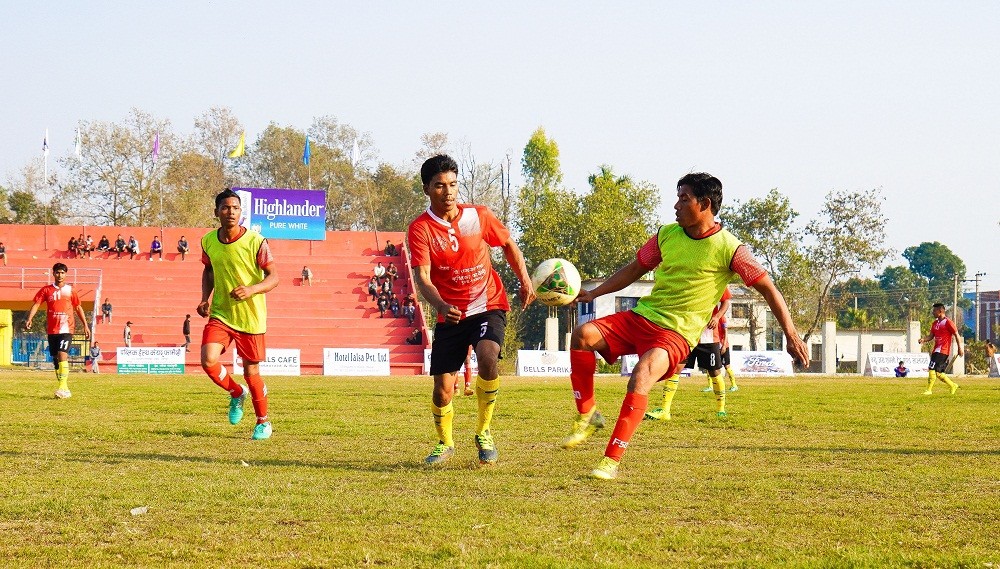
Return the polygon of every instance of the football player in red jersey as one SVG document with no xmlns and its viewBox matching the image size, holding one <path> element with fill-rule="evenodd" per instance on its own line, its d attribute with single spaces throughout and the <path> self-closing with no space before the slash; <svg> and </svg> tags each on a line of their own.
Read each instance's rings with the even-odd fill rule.
<svg viewBox="0 0 1000 569">
<path fill-rule="evenodd" d="M 437 323 L 432 345 L 430 374 L 434 377 L 432 408 L 439 441 L 425 462 L 430 465 L 442 464 L 454 455 L 452 398 L 457 372 L 465 360 L 469 346 L 474 346 L 480 366 L 475 388 L 478 402 L 478 420 L 475 438 L 480 463 L 487 464 L 497 461 L 497 451 L 489 428 L 499 385 L 498 363 L 509 305 L 502 282 L 491 261 L 491 247 L 501 247 L 505 257 L 520 282 L 519 296 L 523 306 L 527 306 L 536 298 L 522 253 L 506 228 L 485 206 L 458 204 L 458 164 L 447 155 L 437 155 L 425 161 L 421 168 L 423 189 L 430 202 L 429 208 L 409 225 L 407 236 L 417 291 L 437 311 Z"/>
<path fill-rule="evenodd" d="M 41 288 L 35 296 L 24 326 L 25 331 L 30 330 L 34 317 L 42 303 L 46 302 L 46 331 L 48 335 L 49 349 L 54 364 L 56 377 L 59 383 L 54 397 L 62 399 L 72 397 L 68 385 L 68 377 L 69 373 L 68 354 L 75 326 L 73 314 L 78 316 L 82 324 L 85 336 L 89 341 L 91 333 L 78 297 L 72 286 L 66 283 L 67 267 L 64 263 L 56 263 L 52 268 L 53 284 L 49 284 Z"/>
<path fill-rule="evenodd" d="M 957 345 L 957 356 L 963 356 L 963 350 L 962 340 L 954 323 L 946 317 L 944 304 L 937 303 L 932 306 L 932 313 L 936 319 L 931 326 L 930 332 L 927 336 L 920 339 L 921 344 L 934 340 L 935 344 L 930 358 L 928 384 L 924 395 L 931 395 L 933 386 L 936 380 L 940 380 L 949 386 L 952 394 L 956 392 L 959 386 L 946 375 L 945 371 L 948 365 L 952 341 L 953 337 Z"/>
</svg>

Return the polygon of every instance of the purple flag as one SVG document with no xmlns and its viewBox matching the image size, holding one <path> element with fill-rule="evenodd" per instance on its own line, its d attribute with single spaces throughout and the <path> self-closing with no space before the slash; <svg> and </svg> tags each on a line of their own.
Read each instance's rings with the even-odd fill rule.
<svg viewBox="0 0 1000 569">
<path fill-rule="evenodd" d="M 152 152 L 152 159 L 154 163 L 158 160 L 159 147 L 159 143 L 158 130 L 154 136 L 154 140 Z"/>
</svg>

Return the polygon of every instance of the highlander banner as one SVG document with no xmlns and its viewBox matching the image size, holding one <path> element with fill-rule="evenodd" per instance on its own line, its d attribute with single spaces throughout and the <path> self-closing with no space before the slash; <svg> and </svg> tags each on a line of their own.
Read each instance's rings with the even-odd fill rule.
<svg viewBox="0 0 1000 569">
<path fill-rule="evenodd" d="M 232 188 L 240 196 L 243 215 L 240 225 L 256 231 L 270 239 L 309 240 L 325 240 L 326 194 L 323 190 L 254 188 Z"/>
</svg>

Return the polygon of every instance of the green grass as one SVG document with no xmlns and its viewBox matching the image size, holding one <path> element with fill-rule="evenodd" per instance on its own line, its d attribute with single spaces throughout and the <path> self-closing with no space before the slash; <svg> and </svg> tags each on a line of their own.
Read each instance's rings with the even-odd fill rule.
<svg viewBox="0 0 1000 569">
<path fill-rule="evenodd" d="M 71 376 L 72 399 L 52 400 L 55 382 L 51 372 L 4 371 L 0 373 L 0 466 L 0 558 L 13 566 L 397 567 L 468 566 L 561 567 L 882 567 L 1000 567 L 1000 428 L 997 410 L 1000 381 L 964 377 L 956 397 L 941 386 L 926 398 L 922 379 L 810 378 L 741 379 L 741 390 L 729 396 L 729 420 L 715 419 L 713 395 L 701 393 L 702 379 L 682 380 L 671 423 L 644 423 L 636 433 L 616 481 L 593 481 L 585 476 L 601 457 L 611 428 L 570 452 L 558 447 L 575 412 L 567 379 L 504 379 L 494 426 L 501 462 L 479 469 L 472 440 L 475 399 L 456 398 L 456 457 L 439 471 L 420 466 L 435 441 L 429 407 L 429 378 L 268 378 L 275 435 L 270 441 L 249 441 L 253 412 L 236 428 L 226 422 L 228 397 L 206 377 Z M 598 378 L 597 400 L 612 422 L 624 393 L 624 379 Z M 149 512 L 134 517 L 129 510 L 144 506 Z"/>
</svg>

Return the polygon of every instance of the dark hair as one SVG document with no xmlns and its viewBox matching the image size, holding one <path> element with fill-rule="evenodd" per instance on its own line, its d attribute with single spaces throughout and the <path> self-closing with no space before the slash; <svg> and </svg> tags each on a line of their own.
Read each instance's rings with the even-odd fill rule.
<svg viewBox="0 0 1000 569">
<path fill-rule="evenodd" d="M 58 262 L 60 263 L 55 263 L 52 268 L 52 272 L 54 273 L 59 271 L 68 272 L 68 267 L 64 263 Z"/>
<path fill-rule="evenodd" d="M 934 304 L 933 304 L 932 308 L 935 309 L 939 308 L 943 310 L 945 309 L 945 305 L 942 303 L 936 303 Z"/>
<path fill-rule="evenodd" d="M 711 207 L 713 215 L 717 215 L 720 211 L 723 198 L 722 185 L 721 181 L 709 174 L 703 172 L 701 173 L 690 173 L 682 177 L 677 183 L 677 187 L 686 186 L 690 187 L 695 198 L 700 199 L 709 199 L 711 203 Z"/>
<path fill-rule="evenodd" d="M 899 361 L 899 365 L 903 365 L 904 363 L 904 361 Z"/>
<path fill-rule="evenodd" d="M 229 188 L 228 188 L 217 194 L 215 198 L 215 209 L 217 210 L 225 199 L 233 198 L 240 199 L 240 196 L 236 192 Z"/>
<path fill-rule="evenodd" d="M 444 154 L 439 154 L 428 159 L 422 164 L 420 172 L 422 183 L 425 187 L 430 183 L 431 179 L 438 174 L 449 172 L 454 172 L 457 176 L 458 172 L 458 166 L 455 160 L 449 156 Z"/>
</svg>

